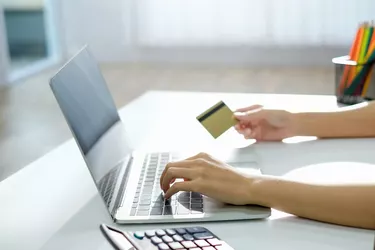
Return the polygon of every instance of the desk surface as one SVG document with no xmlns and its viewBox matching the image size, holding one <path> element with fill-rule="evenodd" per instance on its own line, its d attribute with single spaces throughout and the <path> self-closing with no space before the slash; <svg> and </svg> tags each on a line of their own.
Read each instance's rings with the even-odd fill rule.
<svg viewBox="0 0 375 250">
<path fill-rule="evenodd" d="M 111 249 L 102 236 L 98 227 L 100 223 L 112 224 L 107 212 L 98 195 L 93 182 L 76 145 L 72 139 L 62 145 L 0 183 L 0 198 L 2 202 L 0 209 L 0 249 L 51 249 L 55 250 L 60 249 Z M 259 103 L 271 108 L 286 108 L 292 110 L 326 111 L 336 109 L 337 105 L 334 96 L 259 95 L 246 94 L 191 93 L 176 92 L 148 92 L 119 111 L 131 137 L 129 142 L 135 147 L 147 150 L 183 149 L 194 146 L 199 151 L 213 146 L 232 147 L 244 147 L 244 141 L 233 135 L 214 141 L 195 121 L 196 115 L 221 99 L 233 108 Z M 237 249 L 373 249 L 374 235 L 373 231 L 338 226 L 298 218 L 274 210 L 271 217 L 266 220 L 235 222 L 201 223 Z M 323 179 L 327 177 L 325 169 L 329 169 L 328 176 L 354 176 L 359 179 L 368 177 L 367 171 L 375 168 L 375 159 L 370 151 L 375 145 L 375 139 L 340 139 L 336 140 L 314 140 L 302 142 L 293 141 L 282 143 L 273 142 L 250 145 L 244 150 L 254 150 L 258 154 L 263 173 L 281 175 L 304 166 L 321 165 L 305 169 L 316 170 L 312 176 Z M 164 228 L 177 225 L 166 224 L 160 225 L 117 226 L 121 229 L 127 230 L 144 229 L 157 227 Z M 338 168 L 340 175 L 336 175 Z"/>
</svg>

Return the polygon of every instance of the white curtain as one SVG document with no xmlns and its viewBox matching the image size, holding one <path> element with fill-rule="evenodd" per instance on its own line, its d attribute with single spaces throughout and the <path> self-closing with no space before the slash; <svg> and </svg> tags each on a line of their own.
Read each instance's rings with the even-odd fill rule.
<svg viewBox="0 0 375 250">
<path fill-rule="evenodd" d="M 347 46 L 352 40 L 359 22 L 375 19 L 375 0 L 256 0 L 136 0 L 137 11 L 135 16 L 137 27 L 137 44 L 145 46 L 251 46 L 267 45 L 271 46 L 296 45 L 342 45 Z"/>
</svg>

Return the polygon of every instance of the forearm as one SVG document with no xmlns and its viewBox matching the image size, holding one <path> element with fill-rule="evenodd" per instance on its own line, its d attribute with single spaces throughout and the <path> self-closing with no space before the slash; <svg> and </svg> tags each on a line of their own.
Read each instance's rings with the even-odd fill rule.
<svg viewBox="0 0 375 250">
<path fill-rule="evenodd" d="M 369 102 L 367 105 L 348 110 L 343 109 L 336 112 L 319 112 L 315 113 L 311 112 L 301 113 L 296 113 L 291 115 L 294 126 L 294 136 L 315 136 L 323 138 L 334 137 L 375 137 L 375 102 Z"/>
<path fill-rule="evenodd" d="M 330 185 L 315 185 L 274 178 L 270 177 L 253 182 L 251 191 L 257 204 L 277 209 L 298 216 L 320 221 L 348 226 L 358 227 L 362 228 L 375 229 L 375 185 L 344 185 L 340 186 Z"/>
</svg>

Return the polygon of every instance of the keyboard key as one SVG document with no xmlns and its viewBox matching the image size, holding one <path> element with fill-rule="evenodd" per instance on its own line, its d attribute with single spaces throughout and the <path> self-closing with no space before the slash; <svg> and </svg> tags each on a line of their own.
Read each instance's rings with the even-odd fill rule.
<svg viewBox="0 0 375 250">
<path fill-rule="evenodd" d="M 136 209 L 134 208 L 132 208 L 130 212 L 130 216 L 135 216 L 136 212 Z"/>
<path fill-rule="evenodd" d="M 181 235 L 186 234 L 186 230 L 183 228 L 179 228 L 175 230 L 177 231 L 176 232 Z"/>
<path fill-rule="evenodd" d="M 176 231 L 172 229 L 167 229 L 166 232 L 169 236 L 172 236 L 176 234 Z"/>
<path fill-rule="evenodd" d="M 203 212 L 204 214 L 203 209 L 199 209 L 197 210 L 193 210 L 192 209 L 191 214 L 203 214 Z"/>
<path fill-rule="evenodd" d="M 192 192 L 191 193 L 191 198 L 202 198 L 202 195 L 200 193 Z"/>
<path fill-rule="evenodd" d="M 158 245 L 159 250 L 169 250 L 170 249 L 168 245 L 164 243 L 162 243 Z"/>
<path fill-rule="evenodd" d="M 192 204 L 199 204 L 203 203 L 203 199 L 196 198 L 192 198 L 191 201 Z"/>
<path fill-rule="evenodd" d="M 156 232 L 155 232 L 157 236 L 161 237 L 167 234 L 166 233 L 164 230 L 158 229 L 160 230 L 156 230 Z"/>
<path fill-rule="evenodd" d="M 145 234 L 147 238 L 150 238 L 155 236 L 155 231 L 153 230 L 149 230 L 145 232 Z"/>
<path fill-rule="evenodd" d="M 163 242 L 162 239 L 158 238 L 160 237 L 155 236 L 151 238 L 151 242 L 155 245 L 157 245 Z"/>
<path fill-rule="evenodd" d="M 216 250 L 214 247 L 210 246 L 206 247 L 201 248 L 204 250 Z"/>
<path fill-rule="evenodd" d="M 163 208 L 161 207 L 153 207 L 151 210 L 150 215 L 162 215 L 163 213 Z"/>
<path fill-rule="evenodd" d="M 172 238 L 174 239 L 174 241 L 180 242 L 184 240 L 181 236 L 176 234 L 175 236 L 174 234 Z"/>
<path fill-rule="evenodd" d="M 181 203 L 189 203 L 190 201 L 190 197 L 178 197 L 178 201 Z"/>
<path fill-rule="evenodd" d="M 196 244 L 194 242 L 190 241 L 184 241 L 180 243 L 186 248 L 190 248 L 188 249 L 196 247 Z"/>
<path fill-rule="evenodd" d="M 222 245 L 222 241 L 217 239 L 218 238 L 214 238 L 210 239 L 207 239 L 207 241 L 210 245 L 215 246 L 217 246 Z"/>
<path fill-rule="evenodd" d="M 141 240 L 145 237 L 145 233 L 143 232 L 139 232 L 141 231 L 137 232 L 134 233 L 134 237 Z"/>
<path fill-rule="evenodd" d="M 202 203 L 196 204 L 192 203 L 194 204 L 191 204 L 191 209 L 198 209 L 203 208 L 203 204 Z"/>
<path fill-rule="evenodd" d="M 151 205 L 151 199 L 147 199 L 149 200 L 141 200 L 139 203 L 139 205 L 147 205 L 147 206 Z"/>
<path fill-rule="evenodd" d="M 208 241 L 203 240 L 195 240 L 194 242 L 197 246 L 202 247 L 206 247 L 211 245 L 207 242 Z"/>
<path fill-rule="evenodd" d="M 202 233 L 208 231 L 204 228 L 202 227 L 189 227 L 191 228 L 186 228 L 187 232 L 191 234 L 198 233 Z"/>
<path fill-rule="evenodd" d="M 136 214 L 138 216 L 148 216 L 149 215 L 149 211 L 147 210 L 141 211 L 143 210 L 138 210 Z"/>
<path fill-rule="evenodd" d="M 207 232 L 203 232 L 205 233 L 197 233 L 193 235 L 195 239 L 210 239 L 214 237 L 211 233 Z"/>
<path fill-rule="evenodd" d="M 184 249 L 184 247 L 178 242 L 171 242 L 173 243 L 169 243 L 170 248 L 173 249 Z"/>
<path fill-rule="evenodd" d="M 188 234 L 184 234 L 182 237 L 187 241 L 191 241 L 195 239 L 194 238 L 192 235 Z"/>
<path fill-rule="evenodd" d="M 162 238 L 162 239 L 165 243 L 169 243 L 174 241 L 173 240 L 170 236 L 166 235 L 165 234 Z"/>
<path fill-rule="evenodd" d="M 150 205 L 140 204 L 139 203 L 138 210 L 145 211 L 149 211 L 150 207 L 148 206 Z"/>
<path fill-rule="evenodd" d="M 190 210 L 183 206 L 179 205 L 177 209 L 177 214 L 180 215 L 188 215 L 190 214 Z"/>
<path fill-rule="evenodd" d="M 174 213 L 174 212 L 171 206 L 165 206 L 164 208 L 163 215 L 173 215 Z"/>
<path fill-rule="evenodd" d="M 160 207 L 163 207 L 165 205 L 161 202 L 155 201 L 157 202 L 152 202 L 152 206 L 151 204 L 152 208 Z"/>
</svg>

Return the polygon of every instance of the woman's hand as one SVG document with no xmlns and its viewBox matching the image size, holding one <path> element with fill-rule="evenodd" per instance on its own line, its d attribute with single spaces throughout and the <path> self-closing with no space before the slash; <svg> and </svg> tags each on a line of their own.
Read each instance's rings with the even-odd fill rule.
<svg viewBox="0 0 375 250">
<path fill-rule="evenodd" d="M 263 107 L 259 105 L 256 105 L 236 110 L 234 116 L 238 121 L 238 125 L 235 125 L 235 129 L 247 139 L 255 139 L 259 141 L 277 141 L 281 140 L 285 138 L 294 136 L 294 133 L 296 125 L 292 118 L 292 114 L 286 111 L 282 110 L 269 110 L 263 109 Z"/>
<path fill-rule="evenodd" d="M 180 191 L 190 191 L 197 192 L 220 201 L 223 202 L 235 205 L 244 205 L 253 203 L 251 188 L 254 179 L 250 177 L 242 175 L 232 167 L 204 153 L 200 153 L 200 154 L 182 161 L 167 164 L 167 165 L 161 177 L 160 182 L 161 187 L 165 194 L 165 199 L 169 199 L 171 196 Z M 184 179 L 184 181 L 172 183 L 177 179 Z"/>
</svg>

